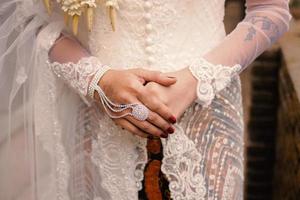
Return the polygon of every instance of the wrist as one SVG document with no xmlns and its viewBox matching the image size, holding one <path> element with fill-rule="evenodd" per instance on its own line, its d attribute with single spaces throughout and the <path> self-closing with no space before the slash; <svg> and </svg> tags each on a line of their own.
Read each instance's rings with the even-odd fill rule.
<svg viewBox="0 0 300 200">
<path fill-rule="evenodd" d="M 62 79 L 72 88 L 83 97 L 86 97 L 88 94 L 88 89 L 92 79 L 92 77 L 94 77 L 98 70 L 101 66 L 101 64 L 96 57 L 88 56 L 90 57 L 83 57 L 77 62 L 69 62 L 65 63 L 53 62 L 47 61 L 49 67 L 54 73 L 57 77 Z"/>
<path fill-rule="evenodd" d="M 95 74 L 94 75 L 90 82 L 88 90 L 88 94 L 93 100 L 94 98 L 98 99 L 96 94 L 96 96 L 95 97 L 95 92 L 99 87 L 103 89 L 106 86 L 103 83 L 105 83 L 106 82 L 102 80 L 104 79 L 106 74 L 110 71 L 111 71 L 111 68 L 105 65 L 101 65 L 103 66 L 99 66 L 99 68 Z M 102 85 L 100 84 L 102 83 Z"/>
<path fill-rule="evenodd" d="M 188 97 L 192 103 L 194 101 L 197 99 L 197 87 L 198 81 L 193 75 L 187 66 L 183 71 L 184 78 L 185 82 L 185 91 L 189 92 Z"/>
</svg>

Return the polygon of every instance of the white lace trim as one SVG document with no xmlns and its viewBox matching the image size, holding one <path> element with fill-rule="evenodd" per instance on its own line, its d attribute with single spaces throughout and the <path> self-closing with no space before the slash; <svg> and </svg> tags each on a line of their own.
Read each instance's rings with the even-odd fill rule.
<svg viewBox="0 0 300 200">
<path fill-rule="evenodd" d="M 138 199 L 138 192 L 142 187 L 142 181 L 144 177 L 144 168 L 147 161 L 146 139 L 141 138 L 134 136 L 130 133 L 121 129 L 113 124 L 113 121 L 104 115 L 98 123 L 101 123 L 99 133 L 97 137 L 93 142 L 92 149 L 92 161 L 98 168 L 99 173 L 102 179 L 101 185 L 108 193 L 112 199 L 125 200 L 129 200 Z"/>
<path fill-rule="evenodd" d="M 142 188 L 142 182 L 144 178 L 144 171 L 146 164 L 148 160 L 147 149 L 146 147 L 147 143 L 145 139 L 138 139 L 137 144 L 138 158 L 136 159 L 134 177 L 135 175 L 136 185 L 138 190 L 141 190 Z"/>
<path fill-rule="evenodd" d="M 222 90 L 230 83 L 231 79 L 235 74 L 236 76 L 241 69 L 241 66 L 237 64 L 236 66 L 230 67 L 222 65 L 215 65 L 209 62 L 202 58 L 197 61 L 197 62 L 192 64 L 189 68 L 194 77 L 198 80 L 197 93 L 198 99 L 198 103 L 199 103 L 204 106 L 209 106 L 217 93 Z"/>
<path fill-rule="evenodd" d="M 89 84 L 94 75 L 99 69 L 101 66 L 101 64 L 98 58 L 92 56 L 90 57 L 85 57 L 81 59 L 76 63 L 69 62 L 63 64 L 56 62 L 51 63 L 48 61 L 49 66 L 57 76 L 62 78 L 63 79 L 74 89 L 81 95 L 83 96 L 87 96 Z"/>
<path fill-rule="evenodd" d="M 169 136 L 169 140 L 163 141 L 164 149 L 164 156 L 161 168 L 163 173 L 165 173 L 170 183 L 169 186 L 171 193 L 172 199 L 177 200 L 181 200 L 185 199 L 192 200 L 201 200 L 205 198 L 206 192 L 205 181 L 203 176 L 201 173 L 200 165 L 202 158 L 195 145 L 184 133 L 184 131 L 181 127 L 177 125 L 175 133 Z"/>
</svg>

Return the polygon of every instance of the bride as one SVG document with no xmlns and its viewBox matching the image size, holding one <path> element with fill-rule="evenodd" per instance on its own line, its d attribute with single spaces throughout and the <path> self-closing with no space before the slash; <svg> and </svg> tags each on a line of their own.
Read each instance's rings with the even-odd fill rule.
<svg viewBox="0 0 300 200">
<path fill-rule="evenodd" d="M 30 0 L 0 0 L 0 85 L 1 99 L 0 114 L 1 120 L 0 149 L 0 199 L 62 199 L 129 200 L 140 199 L 157 200 L 161 199 L 190 200 L 243 199 L 243 117 L 239 73 L 287 30 L 290 17 L 287 0 L 246 0 L 247 13 L 245 18 L 230 35 L 225 35 L 223 20 L 224 14 L 224 0 L 169 0 L 165 1 L 153 0 L 47 0 L 43 2 Z"/>
</svg>

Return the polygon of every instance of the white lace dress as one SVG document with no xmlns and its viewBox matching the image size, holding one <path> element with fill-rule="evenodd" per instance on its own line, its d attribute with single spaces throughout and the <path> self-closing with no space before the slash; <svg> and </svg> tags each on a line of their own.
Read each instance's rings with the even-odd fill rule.
<svg viewBox="0 0 300 200">
<path fill-rule="evenodd" d="M 113 33 L 104 5 L 97 7 L 94 27 L 91 33 L 78 36 L 82 42 L 101 62 L 114 68 L 125 68 L 140 67 L 167 72 L 175 71 L 187 67 L 202 56 L 212 63 L 231 66 L 237 64 L 245 67 L 287 30 L 289 18 L 288 0 L 247 0 L 248 13 L 246 17 L 230 35 L 226 37 L 223 23 L 224 11 L 224 0 L 119 0 L 119 9 L 117 13 L 117 30 Z M 30 178 L 29 190 L 22 190 L 17 194 L 22 200 L 26 196 L 30 199 L 58 199 L 137 200 L 141 189 L 145 165 L 147 161 L 146 139 L 139 138 L 117 127 L 108 116 L 100 111 L 93 105 L 87 105 L 69 88 L 47 68 L 38 68 L 39 74 L 33 109 L 35 138 L 34 178 Z M 205 108 L 194 102 L 175 126 L 176 130 L 168 139 L 162 139 L 163 155 L 161 170 L 168 180 L 171 198 L 175 200 L 230 200 L 243 198 L 244 165 L 243 154 L 243 116 L 241 100 L 241 88 L 239 78 L 234 78 L 230 84 L 216 96 L 211 105 Z M 57 24 L 52 24 L 45 28 L 38 37 L 43 59 L 60 32 Z"/>
<path fill-rule="evenodd" d="M 161 1 L 144 1 L 140 0 L 134 1 L 120 1 L 120 11 L 118 12 L 117 31 L 112 34 L 110 22 L 104 8 L 99 8 L 96 15 L 95 27 L 90 36 L 89 45 L 92 55 L 97 56 L 103 63 L 116 68 L 127 68 L 139 66 L 150 69 L 166 72 L 175 71 L 186 67 L 215 46 L 225 37 L 223 21 L 224 11 L 224 1 L 197 1 L 193 0 L 181 1 L 177 0 Z M 172 198 L 181 200 L 186 199 L 242 199 L 243 189 L 243 124 L 240 82 L 237 78 L 228 88 L 219 94 L 210 107 L 204 108 L 196 104 L 191 107 L 177 125 L 175 133 L 169 136 L 169 139 L 162 139 L 164 148 L 163 152 L 162 171 L 168 178 Z M 136 138 L 116 127 L 113 122 L 105 116 L 99 121 L 101 125 L 97 139 L 93 141 L 92 159 L 95 164 L 100 167 L 99 172 L 103 176 L 102 185 L 111 195 L 112 199 L 137 199 L 143 176 L 143 169 L 146 159 L 145 139 Z"/>
</svg>

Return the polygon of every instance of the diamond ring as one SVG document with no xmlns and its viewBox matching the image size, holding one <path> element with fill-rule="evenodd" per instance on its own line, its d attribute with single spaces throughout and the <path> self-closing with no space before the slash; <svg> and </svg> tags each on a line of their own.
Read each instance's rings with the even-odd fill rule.
<svg viewBox="0 0 300 200">
<path fill-rule="evenodd" d="M 145 106 L 141 104 L 136 104 L 131 106 L 132 110 L 132 111 L 130 115 L 134 117 L 136 119 L 140 121 L 144 121 L 148 118 L 149 114 L 149 109 Z"/>
<path fill-rule="evenodd" d="M 95 90 L 98 94 L 100 98 L 102 104 L 105 110 L 109 117 L 114 119 L 121 118 L 125 117 L 129 115 L 140 121 L 144 121 L 148 118 L 149 114 L 149 109 L 145 106 L 144 105 L 139 103 L 123 104 L 117 104 L 113 102 L 106 96 L 104 92 L 98 84 L 99 81 L 106 71 L 107 72 L 110 68 L 106 66 L 107 67 L 101 67 L 96 73 L 90 84 L 88 91 L 89 96 L 93 99 Z M 128 109 L 132 109 L 132 111 L 120 115 L 116 115 L 117 113 L 121 113 Z"/>
</svg>

